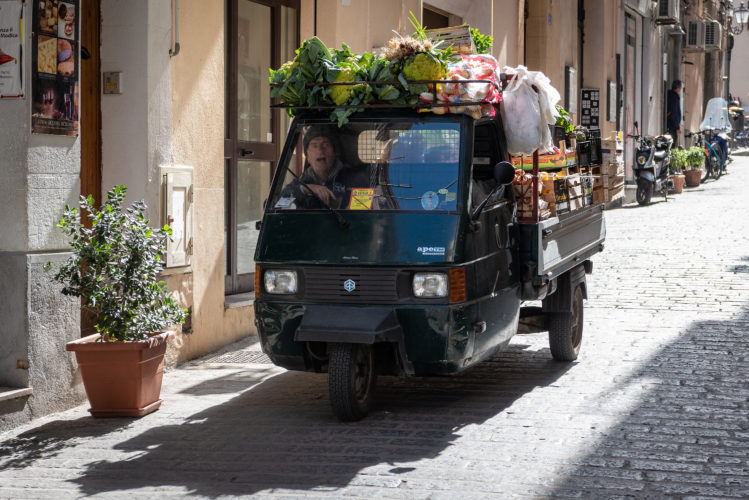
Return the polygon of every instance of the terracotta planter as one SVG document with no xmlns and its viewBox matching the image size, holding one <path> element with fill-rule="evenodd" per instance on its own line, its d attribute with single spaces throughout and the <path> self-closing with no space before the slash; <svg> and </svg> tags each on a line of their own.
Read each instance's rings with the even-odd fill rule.
<svg viewBox="0 0 749 500">
<path fill-rule="evenodd" d="M 95 341 L 101 336 L 97 334 L 69 342 L 66 346 L 66 350 L 75 352 L 88 399 L 91 405 L 90 412 L 94 417 L 113 417 L 118 416 L 139 417 L 157 410 L 161 404 L 160 394 L 163 376 L 164 358 L 168 339 L 175 334 L 170 331 L 157 334 L 144 341 L 103 343 Z"/>
<path fill-rule="evenodd" d="M 701 175 L 702 175 L 702 171 L 698 169 L 694 169 L 690 170 L 686 170 L 684 174 L 687 187 L 695 187 L 700 185 Z"/>
<path fill-rule="evenodd" d="M 668 193 L 675 194 L 680 194 L 682 193 L 685 181 L 685 174 L 676 174 L 671 176 L 674 182 L 674 188 Z"/>
</svg>

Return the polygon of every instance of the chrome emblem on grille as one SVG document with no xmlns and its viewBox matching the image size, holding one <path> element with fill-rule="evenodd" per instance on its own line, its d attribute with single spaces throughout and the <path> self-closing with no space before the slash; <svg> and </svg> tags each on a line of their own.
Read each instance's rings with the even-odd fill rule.
<svg viewBox="0 0 749 500">
<path fill-rule="evenodd" d="M 355 290 L 356 286 L 354 280 L 348 279 L 343 283 L 344 288 L 347 292 L 351 292 Z"/>
</svg>

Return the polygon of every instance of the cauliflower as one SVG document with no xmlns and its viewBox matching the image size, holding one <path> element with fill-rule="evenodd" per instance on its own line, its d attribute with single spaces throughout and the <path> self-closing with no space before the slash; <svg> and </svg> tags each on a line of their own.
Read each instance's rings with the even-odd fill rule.
<svg viewBox="0 0 749 500">
<path fill-rule="evenodd" d="M 339 106 L 345 104 L 349 99 L 355 85 L 336 85 L 332 87 L 330 96 L 334 103 Z M 345 68 L 338 73 L 333 82 L 349 82 L 355 80 L 356 72 L 356 68 Z"/>
<path fill-rule="evenodd" d="M 445 70 L 441 63 L 432 56 L 424 52 L 420 52 L 415 55 L 404 64 L 403 73 L 406 79 L 410 81 L 419 80 L 440 80 L 444 78 Z"/>
</svg>

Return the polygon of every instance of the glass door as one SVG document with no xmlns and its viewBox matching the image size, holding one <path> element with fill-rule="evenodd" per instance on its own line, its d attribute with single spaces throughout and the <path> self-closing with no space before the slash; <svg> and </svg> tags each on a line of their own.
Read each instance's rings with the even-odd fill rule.
<svg viewBox="0 0 749 500">
<path fill-rule="evenodd" d="M 277 110 L 272 110 L 268 77 L 270 67 L 276 68 L 294 56 L 294 50 L 299 46 L 298 23 L 298 1 L 273 1 L 229 0 L 227 27 L 227 114 L 225 152 L 226 163 L 225 188 L 226 294 L 234 294 L 252 291 L 254 284 L 254 254 L 258 233 L 254 225 L 262 216 L 262 204 L 268 193 L 273 171 L 290 122 Z"/>
</svg>

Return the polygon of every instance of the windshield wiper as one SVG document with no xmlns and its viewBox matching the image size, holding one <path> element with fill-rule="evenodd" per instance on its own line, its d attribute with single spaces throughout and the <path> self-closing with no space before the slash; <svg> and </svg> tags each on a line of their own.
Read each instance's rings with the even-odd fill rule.
<svg viewBox="0 0 749 500">
<path fill-rule="evenodd" d="M 290 169 L 287 164 L 286 169 L 308 192 L 309 192 L 316 197 L 329 212 L 333 214 L 337 221 L 340 227 L 345 230 L 348 230 L 351 224 L 342 216 L 338 210 L 333 208 L 328 205 L 303 181 Z"/>
</svg>

